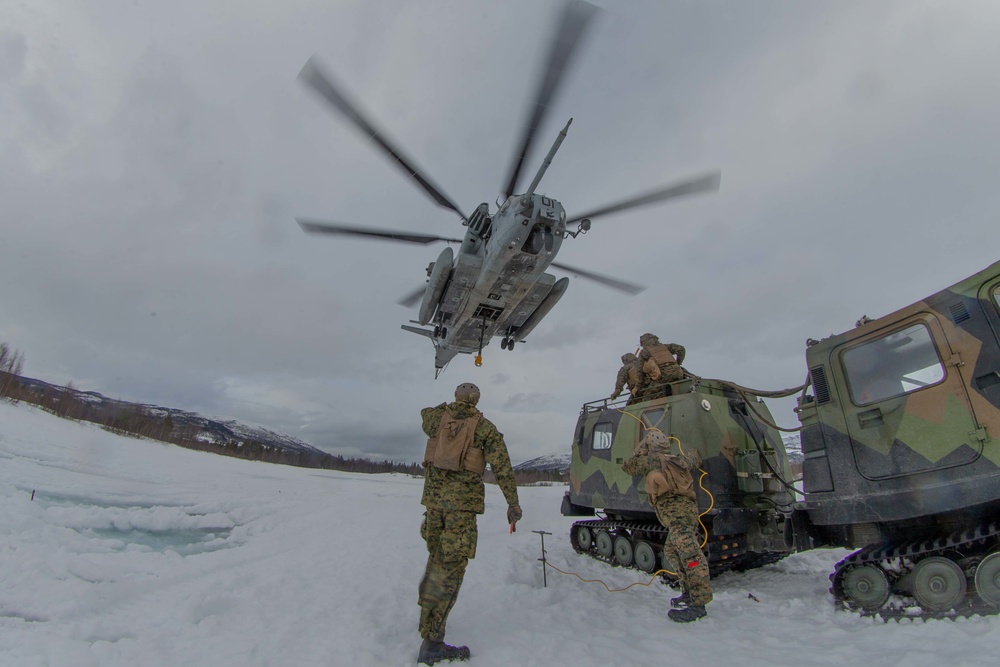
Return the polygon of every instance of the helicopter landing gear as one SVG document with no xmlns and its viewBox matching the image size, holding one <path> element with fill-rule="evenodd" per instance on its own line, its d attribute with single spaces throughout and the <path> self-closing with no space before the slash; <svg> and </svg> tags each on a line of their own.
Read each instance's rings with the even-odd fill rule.
<svg viewBox="0 0 1000 667">
<path fill-rule="evenodd" d="M 436 325 L 433 331 L 433 336 L 436 338 L 445 338 L 447 335 L 447 328 L 439 325 Z"/>
<path fill-rule="evenodd" d="M 513 350 L 516 342 L 513 335 L 516 329 L 515 327 L 508 327 L 506 332 L 501 341 L 501 348 L 507 350 Z"/>
</svg>

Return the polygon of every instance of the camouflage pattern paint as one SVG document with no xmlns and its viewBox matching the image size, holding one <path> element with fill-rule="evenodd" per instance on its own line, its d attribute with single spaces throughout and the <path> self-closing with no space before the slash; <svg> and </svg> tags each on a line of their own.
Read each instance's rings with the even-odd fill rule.
<svg viewBox="0 0 1000 667">
<path fill-rule="evenodd" d="M 841 527 L 869 523 L 878 524 L 880 532 L 866 531 L 863 539 L 847 529 L 831 541 L 855 548 L 935 516 L 939 522 L 956 521 L 958 516 L 983 518 L 1000 508 L 1000 367 L 1000 266 L 999 262 L 951 287 L 883 317 L 863 322 L 849 331 L 811 344 L 806 355 L 812 379 L 811 394 L 800 399 L 798 412 L 803 428 L 805 502 L 801 506 L 815 526 Z M 844 357 L 870 343 L 870 350 L 885 342 L 878 368 L 889 368 L 890 342 L 911 343 L 914 336 L 892 335 L 904 331 L 929 336 L 940 369 L 930 368 L 933 381 L 924 386 L 910 382 L 904 373 L 898 394 L 872 401 L 860 388 L 859 379 Z"/>
<path fill-rule="evenodd" d="M 778 520 L 772 503 L 789 503 L 791 497 L 761 463 L 765 475 L 758 481 L 765 489 L 763 494 L 748 493 L 742 488 L 747 480 L 738 476 L 735 463 L 739 457 L 760 457 L 754 438 L 770 456 L 783 479 L 792 480 L 789 462 L 778 432 L 758 419 L 737 394 L 716 380 L 686 380 L 672 384 L 673 395 L 629 405 L 604 399 L 583 405 L 575 432 L 570 477 L 569 501 L 579 508 L 593 508 L 624 519 L 655 520 L 655 512 L 644 490 L 644 478 L 630 476 L 620 468 L 650 428 L 656 428 L 680 441 L 679 448 L 696 447 L 705 459 L 701 469 L 708 474 L 695 473 L 697 500 L 700 512 L 709 511 L 705 519 L 716 533 L 747 534 L 757 530 L 750 518 L 755 511 L 766 512 L 771 519 Z M 760 538 L 769 544 L 760 544 L 761 550 L 785 549 L 769 542 L 782 537 L 770 534 Z M 765 404 L 757 402 L 751 406 L 768 420 L 773 421 Z M 758 504 L 759 495 L 767 496 L 772 502 Z"/>
</svg>

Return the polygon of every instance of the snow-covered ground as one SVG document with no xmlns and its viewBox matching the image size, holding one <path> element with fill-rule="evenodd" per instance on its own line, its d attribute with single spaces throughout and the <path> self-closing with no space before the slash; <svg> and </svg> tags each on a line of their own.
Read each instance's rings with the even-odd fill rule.
<svg viewBox="0 0 1000 667">
<path fill-rule="evenodd" d="M 227 666 L 413 665 L 418 645 L 416 591 L 426 555 L 419 536 L 421 480 L 399 475 L 368 476 L 255 463 L 112 435 L 95 427 L 62 420 L 30 408 L 0 403 L 0 666 Z M 552 532 L 545 542 L 552 564 L 618 588 L 643 579 L 637 572 L 614 569 L 576 555 L 567 541 L 570 520 L 559 515 L 560 487 L 521 488 L 524 517 L 515 535 L 507 533 L 502 495 L 488 486 L 487 514 L 480 519 L 479 549 L 449 624 L 448 641 L 470 644 L 476 666 L 637 664 L 773 666 L 898 665 L 909 667 L 996 665 L 1000 651 L 1000 617 L 886 624 L 833 610 L 826 577 L 843 550 L 800 554 L 749 574 L 727 574 L 715 580 L 716 597 L 706 620 L 687 626 L 670 623 L 665 614 L 671 591 L 658 583 L 617 593 L 549 570 L 547 589 L 542 586 L 538 529 Z"/>
</svg>

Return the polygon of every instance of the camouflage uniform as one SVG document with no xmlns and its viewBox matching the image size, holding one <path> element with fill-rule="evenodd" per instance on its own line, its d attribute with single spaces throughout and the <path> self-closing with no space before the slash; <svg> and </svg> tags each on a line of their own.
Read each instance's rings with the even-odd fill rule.
<svg viewBox="0 0 1000 667">
<path fill-rule="evenodd" d="M 621 358 L 623 366 L 618 371 L 614 390 L 609 398 L 613 400 L 620 395 L 625 387 L 627 387 L 631 395 L 635 396 L 644 382 L 644 375 L 641 368 L 641 364 L 635 354 L 631 353 L 625 353 Z"/>
<path fill-rule="evenodd" d="M 641 349 L 639 357 L 642 362 L 647 376 L 647 383 L 641 396 L 645 400 L 669 395 L 669 383 L 676 382 L 684 379 L 685 375 L 682 366 L 686 353 L 684 346 L 674 343 L 662 344 L 655 334 L 645 333 L 640 338 Z M 665 348 L 674 357 L 675 362 L 656 363 L 652 358 L 657 348 Z M 655 364 L 660 378 L 650 377 L 651 373 L 645 369 L 647 363 Z M 655 371 L 651 374 L 655 376 Z"/>
<path fill-rule="evenodd" d="M 664 546 L 665 568 L 676 574 L 693 607 L 705 607 L 713 598 L 708 563 L 700 545 L 698 521 L 699 514 L 693 488 L 693 479 L 685 480 L 672 491 L 650 498 L 659 521 L 668 531 Z M 659 459 L 651 453 L 644 440 L 630 458 L 623 463 L 622 470 L 633 476 L 646 476 L 652 471 L 662 469 Z M 701 465 L 701 456 L 696 449 L 691 448 L 682 455 L 666 455 L 677 469 L 688 471 L 687 477 Z"/>
<path fill-rule="evenodd" d="M 422 501 L 426 509 L 420 535 L 425 539 L 429 554 L 425 572 L 419 587 L 419 604 L 421 608 L 419 631 L 422 638 L 441 643 L 444 638 L 447 618 L 454 604 L 463 581 L 468 560 L 475 557 L 478 536 L 476 515 L 484 512 L 484 485 L 481 475 L 468 470 L 442 470 L 427 463 Z M 482 417 L 476 426 L 472 446 L 482 450 L 509 505 L 518 505 L 518 498 L 514 474 L 502 435 L 490 421 Z M 421 410 L 423 430 L 429 438 L 437 436 L 439 424 L 446 408 L 455 418 L 464 419 L 478 414 L 475 406 L 466 402 L 458 401 Z"/>
</svg>

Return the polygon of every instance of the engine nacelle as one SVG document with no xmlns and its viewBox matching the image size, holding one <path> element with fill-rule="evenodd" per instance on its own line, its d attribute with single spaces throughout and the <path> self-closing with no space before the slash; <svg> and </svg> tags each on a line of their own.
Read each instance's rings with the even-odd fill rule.
<svg viewBox="0 0 1000 667">
<path fill-rule="evenodd" d="M 517 330 L 514 335 L 514 340 L 519 342 L 524 340 L 531 332 L 535 327 L 551 310 L 561 298 L 568 288 L 570 278 L 564 277 L 554 283 L 548 294 Z"/>
<path fill-rule="evenodd" d="M 452 248 L 448 245 L 441 253 L 434 263 L 430 273 L 426 289 L 422 299 L 418 315 L 418 320 L 421 325 L 427 325 L 431 320 L 440 300 L 452 271 L 454 255 Z"/>
</svg>

